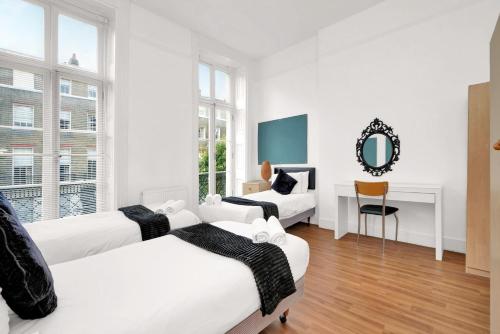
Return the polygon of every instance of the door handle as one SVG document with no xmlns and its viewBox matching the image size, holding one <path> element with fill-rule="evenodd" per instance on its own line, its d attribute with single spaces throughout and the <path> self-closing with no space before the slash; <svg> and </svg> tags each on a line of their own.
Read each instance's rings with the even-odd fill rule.
<svg viewBox="0 0 500 334">
<path fill-rule="evenodd" d="M 500 151 L 500 140 L 499 140 L 493 145 L 493 149 L 498 151 L 499 149 Z"/>
</svg>

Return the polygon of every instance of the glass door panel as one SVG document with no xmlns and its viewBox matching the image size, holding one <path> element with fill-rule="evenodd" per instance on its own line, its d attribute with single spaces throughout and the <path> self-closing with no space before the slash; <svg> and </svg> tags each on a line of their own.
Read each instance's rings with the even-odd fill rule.
<svg viewBox="0 0 500 334">
<path fill-rule="evenodd" d="M 59 83 L 60 94 L 59 105 L 59 146 L 59 216 L 62 217 L 93 213 L 97 211 L 97 196 L 96 175 L 100 169 L 97 164 L 101 161 L 98 156 L 98 139 L 97 132 L 98 128 L 97 115 L 98 111 L 97 92 L 98 88 L 94 85 L 85 82 L 63 77 Z"/>
<path fill-rule="evenodd" d="M 230 173 L 231 169 L 230 148 L 229 146 L 231 137 L 230 132 L 231 128 L 230 124 L 231 116 L 229 111 L 216 108 L 215 111 L 215 127 L 214 131 L 215 145 L 215 166 L 216 171 L 215 182 L 215 193 L 220 194 L 223 196 L 231 195 L 231 181 Z"/>
<path fill-rule="evenodd" d="M 207 105 L 199 105 L 198 119 L 199 123 L 198 130 L 198 153 L 199 175 L 199 200 L 201 203 L 209 192 L 209 119 L 211 106 Z"/>
<path fill-rule="evenodd" d="M 22 223 L 30 223 L 42 219 L 42 183 L 44 170 L 43 166 L 44 140 L 43 126 L 44 116 L 44 77 L 39 74 L 0 66 L 0 190 L 12 204 Z"/>
</svg>

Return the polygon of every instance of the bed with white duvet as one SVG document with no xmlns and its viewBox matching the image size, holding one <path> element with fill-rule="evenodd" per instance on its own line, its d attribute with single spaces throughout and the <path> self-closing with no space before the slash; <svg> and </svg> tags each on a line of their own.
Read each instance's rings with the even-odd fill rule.
<svg viewBox="0 0 500 334">
<path fill-rule="evenodd" d="M 253 274 L 247 266 L 235 260 L 214 254 L 185 242 L 171 235 L 134 244 L 82 259 L 50 266 L 59 302 L 58 308 L 46 318 L 35 320 L 23 320 L 12 314 L 10 320 L 10 334 L 84 334 L 101 333 L 112 334 L 219 333 L 225 333 L 260 309 L 260 300 Z M 286 244 L 281 246 L 289 262 L 294 280 L 299 281 L 305 274 L 309 259 L 309 248 L 304 240 L 288 234 Z M 251 237 L 252 229 L 250 225 L 231 222 L 218 222 L 213 225 L 243 236 Z"/>
<path fill-rule="evenodd" d="M 36 222 L 23 225 L 42 253 L 47 263 L 52 265 L 77 259 L 96 254 L 142 241 L 141 232 L 138 224 L 128 218 L 120 211 L 105 212 L 45 221 Z M 181 228 L 200 223 L 200 219 L 191 211 L 184 209 L 172 215 L 168 215 L 171 230 Z M 145 205 L 154 212 L 161 204 Z"/>
<path fill-rule="evenodd" d="M 275 168 L 275 176 L 279 169 L 281 169 L 293 176 L 298 173 L 308 173 L 306 182 L 302 191 L 294 191 L 287 195 L 283 195 L 274 190 L 263 191 L 246 195 L 240 197 L 256 201 L 261 201 L 270 202 L 276 204 L 278 208 L 280 221 L 284 227 L 290 226 L 300 221 L 310 218 L 315 212 L 316 203 L 315 196 L 315 168 L 311 167 L 286 167 Z M 263 218 L 263 209 L 258 206 L 247 206 L 223 202 L 218 205 L 208 205 L 204 203 L 199 206 L 199 214 L 202 221 L 209 223 L 224 220 L 230 220 L 249 224 L 257 218 Z"/>
</svg>

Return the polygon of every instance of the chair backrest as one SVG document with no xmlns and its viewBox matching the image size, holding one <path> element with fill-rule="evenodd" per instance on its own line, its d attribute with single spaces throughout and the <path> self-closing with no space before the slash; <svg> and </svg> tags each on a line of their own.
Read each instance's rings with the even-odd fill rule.
<svg viewBox="0 0 500 334">
<path fill-rule="evenodd" d="M 367 196 L 383 196 L 387 194 L 389 187 L 389 186 L 388 182 L 369 182 L 355 181 L 355 189 L 357 194 L 361 194 Z"/>
</svg>

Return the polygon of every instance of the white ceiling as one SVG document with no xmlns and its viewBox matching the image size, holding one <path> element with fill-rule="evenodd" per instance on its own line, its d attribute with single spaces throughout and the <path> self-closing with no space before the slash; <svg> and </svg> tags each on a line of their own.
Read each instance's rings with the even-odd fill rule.
<svg viewBox="0 0 500 334">
<path fill-rule="evenodd" d="M 312 36 L 320 29 L 337 22 L 345 18 L 383 1 L 384 0 L 134 0 L 135 3 L 194 31 L 223 43 L 253 58 L 259 58 L 268 56 L 289 46 Z"/>
</svg>

